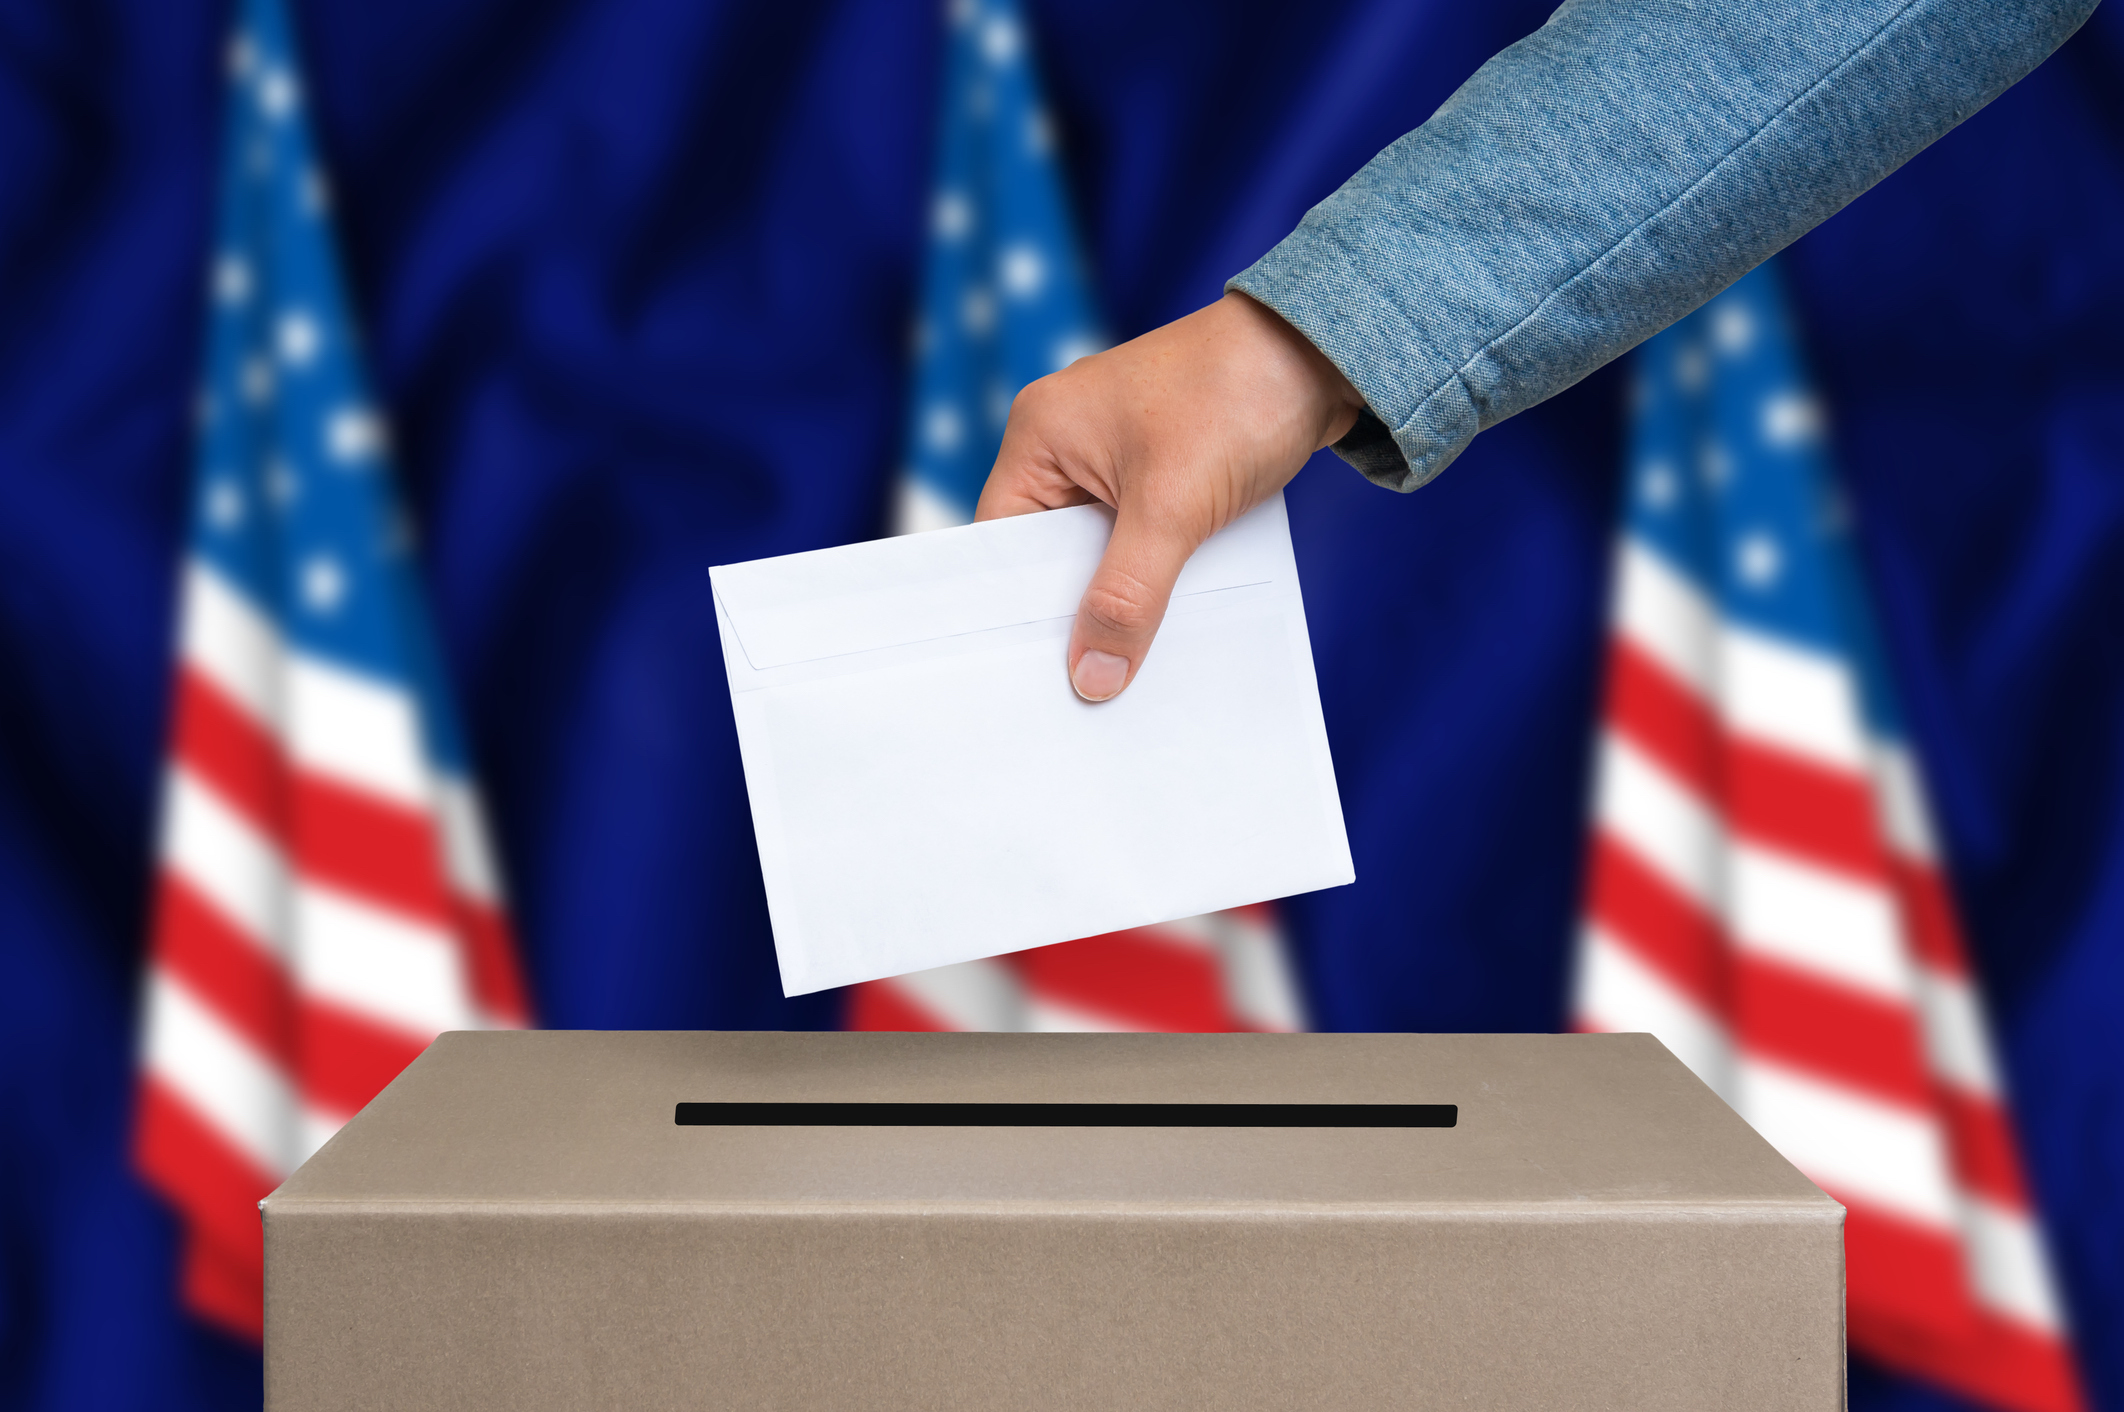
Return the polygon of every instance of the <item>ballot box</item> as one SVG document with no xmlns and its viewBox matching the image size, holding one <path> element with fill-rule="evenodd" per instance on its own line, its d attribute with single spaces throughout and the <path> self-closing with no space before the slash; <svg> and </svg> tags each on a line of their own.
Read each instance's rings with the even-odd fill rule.
<svg viewBox="0 0 2124 1412">
<path fill-rule="evenodd" d="M 1649 1036 L 1037 1035 L 550 1032 L 446 1034 L 263 1204 L 266 1256 L 266 1406 L 274 1412 L 368 1409 L 1160 1409 L 1834 1409 L 1844 1405 L 1841 1211 Z"/>
</svg>

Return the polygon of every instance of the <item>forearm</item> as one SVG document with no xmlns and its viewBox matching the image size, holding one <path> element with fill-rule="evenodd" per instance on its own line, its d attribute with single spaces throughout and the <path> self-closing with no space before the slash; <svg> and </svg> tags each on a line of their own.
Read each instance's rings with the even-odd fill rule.
<svg viewBox="0 0 2124 1412">
<path fill-rule="evenodd" d="M 1273 308 L 1317 346 L 1362 394 L 1371 414 L 1335 448 L 1380 484 L 1408 491 L 1441 471 L 1479 431 L 1565 388 L 1694 308 L 1854 198 L 2035 67 L 2084 21 L 2095 0 L 1656 0 L 1569 0 L 1543 28 L 1487 63 L 1427 123 L 1380 154 L 1232 285 Z"/>
</svg>

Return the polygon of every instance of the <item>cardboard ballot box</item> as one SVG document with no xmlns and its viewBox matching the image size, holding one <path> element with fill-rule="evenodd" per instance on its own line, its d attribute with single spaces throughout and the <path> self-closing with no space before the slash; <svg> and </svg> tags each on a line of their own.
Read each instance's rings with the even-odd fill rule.
<svg viewBox="0 0 2124 1412">
<path fill-rule="evenodd" d="M 1644 1036 L 1297 1036 L 486 1033 L 445 1035 L 266 1202 L 266 1406 L 274 1412 L 338 1409 L 1251 1409 L 1835 1409 L 1844 1405 L 1841 1208 L 1806 1181 L 1654 1040 Z"/>
</svg>

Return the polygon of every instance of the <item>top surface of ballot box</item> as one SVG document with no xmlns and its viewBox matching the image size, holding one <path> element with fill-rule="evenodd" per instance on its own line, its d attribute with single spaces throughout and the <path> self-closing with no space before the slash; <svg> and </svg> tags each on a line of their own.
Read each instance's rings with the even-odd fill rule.
<svg viewBox="0 0 2124 1412">
<path fill-rule="evenodd" d="M 362 1408 L 1436 1408 L 1833 1409 L 1843 1406 L 1842 1212 L 1648 1036 L 1149 1036 L 523 1033 L 446 1035 L 267 1201 L 267 1406 L 275 1412 Z M 678 1104 L 1161 1104 L 1176 1126 L 1028 1126 L 1008 1107 L 929 1110 L 921 1126 L 867 1125 L 877 1110 L 697 1110 L 702 1126 L 674 1122 Z M 1312 1126 L 1304 1109 L 1253 1110 L 1249 1126 L 1223 1126 L 1212 1104 L 1457 1105 L 1454 1127 Z"/>
</svg>

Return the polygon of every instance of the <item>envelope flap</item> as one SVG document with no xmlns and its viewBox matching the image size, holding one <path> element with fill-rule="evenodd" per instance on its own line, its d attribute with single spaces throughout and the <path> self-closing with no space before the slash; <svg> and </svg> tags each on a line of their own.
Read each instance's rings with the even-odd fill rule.
<svg viewBox="0 0 2124 1412">
<path fill-rule="evenodd" d="M 752 668 L 757 670 L 1072 616 L 1111 534 L 1112 512 L 1097 504 L 711 569 L 714 593 Z M 1207 542 L 1189 561 L 1176 588 L 1176 597 L 1275 581 L 1292 573 L 1280 494 Z"/>
</svg>

